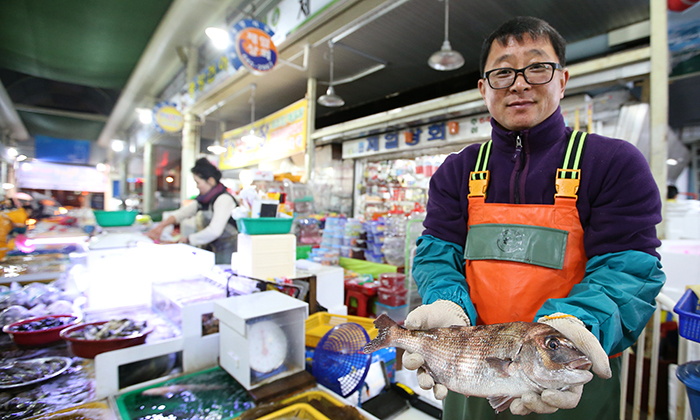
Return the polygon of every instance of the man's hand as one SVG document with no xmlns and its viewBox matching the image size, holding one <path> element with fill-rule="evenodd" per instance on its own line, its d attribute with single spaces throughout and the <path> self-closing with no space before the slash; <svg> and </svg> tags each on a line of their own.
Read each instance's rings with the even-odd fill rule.
<svg viewBox="0 0 700 420">
<path fill-rule="evenodd" d="M 587 356 L 592 364 L 592 369 L 600 378 L 609 379 L 612 375 L 609 363 L 609 358 L 596 338 L 579 319 L 573 316 L 561 313 L 557 313 L 540 318 L 538 322 L 549 325 L 561 333 L 573 343 L 576 348 Z M 545 389 L 541 395 L 531 392 L 525 394 L 511 403 L 510 410 L 514 415 L 526 415 L 534 412 L 542 414 L 552 413 L 560 409 L 568 409 L 575 408 L 579 403 L 583 389 L 583 384 L 564 391 L 552 389 Z"/>
<path fill-rule="evenodd" d="M 548 414 L 556 412 L 559 408 L 566 409 L 575 408 L 579 403 L 583 389 L 583 385 L 578 385 L 567 391 L 562 391 L 551 389 L 545 389 L 541 395 L 533 392 L 528 392 L 513 401 L 510 406 L 511 413 L 515 415 L 526 415 L 533 412 L 541 414 Z"/>
<path fill-rule="evenodd" d="M 469 326 L 470 322 L 468 317 L 464 312 L 460 306 L 453 302 L 445 300 L 439 300 L 431 304 L 421 306 L 410 312 L 404 322 L 404 326 L 409 329 L 426 329 L 456 326 Z M 441 384 L 435 384 L 434 379 L 423 369 L 424 359 L 420 354 L 414 353 L 404 352 L 402 359 L 403 366 L 410 370 L 417 370 L 417 374 L 418 382 L 420 387 L 427 390 L 432 388 L 436 399 L 441 400 L 445 398 L 447 394 L 447 388 Z"/>
<path fill-rule="evenodd" d="M 603 379 L 608 379 L 612 377 L 608 356 L 597 339 L 585 326 L 583 322 L 574 316 L 561 313 L 557 313 L 539 318 L 538 322 L 549 325 L 557 330 L 573 343 L 576 348 L 587 356 L 591 362 L 593 372 Z"/>
</svg>

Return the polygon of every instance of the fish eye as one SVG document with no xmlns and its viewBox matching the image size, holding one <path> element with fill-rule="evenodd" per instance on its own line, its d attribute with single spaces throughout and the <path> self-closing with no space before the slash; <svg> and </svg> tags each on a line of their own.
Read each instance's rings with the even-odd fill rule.
<svg viewBox="0 0 700 420">
<path fill-rule="evenodd" d="M 557 338 L 551 337 L 547 339 L 545 343 L 545 346 L 552 350 L 556 350 L 558 349 L 560 345 L 560 342 Z"/>
</svg>

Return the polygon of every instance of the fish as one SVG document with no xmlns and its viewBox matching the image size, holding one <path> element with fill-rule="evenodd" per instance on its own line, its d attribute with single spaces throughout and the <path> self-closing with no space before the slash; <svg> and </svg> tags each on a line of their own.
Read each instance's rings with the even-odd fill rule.
<svg viewBox="0 0 700 420">
<path fill-rule="evenodd" d="M 143 391 L 140 395 L 149 396 L 166 396 L 172 394 L 176 394 L 184 392 L 193 392 L 202 391 L 219 390 L 227 388 L 223 385 L 207 384 L 184 384 L 180 385 L 175 385 L 151 388 Z"/>
<path fill-rule="evenodd" d="M 545 389 L 567 390 L 590 381 L 594 376 L 589 370 L 593 363 L 563 335 L 551 326 L 541 323 L 516 322 L 466 327 L 456 326 L 423 330 L 409 330 L 399 325 L 383 313 L 373 322 L 379 331 L 376 338 L 364 346 L 363 353 L 368 354 L 385 347 L 398 347 L 410 352 L 420 354 L 424 360 L 423 368 L 430 374 L 436 383 L 444 385 L 449 390 L 468 396 L 487 398 L 491 406 L 497 413 L 508 409 L 513 400 L 530 391 L 540 394 Z"/>
</svg>

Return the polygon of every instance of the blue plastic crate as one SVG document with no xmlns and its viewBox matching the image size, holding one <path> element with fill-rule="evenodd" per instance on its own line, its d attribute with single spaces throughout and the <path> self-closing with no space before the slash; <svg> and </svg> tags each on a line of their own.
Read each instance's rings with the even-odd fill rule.
<svg viewBox="0 0 700 420">
<path fill-rule="evenodd" d="M 679 334 L 685 338 L 693 341 L 700 342 L 700 312 L 698 309 L 698 298 L 694 292 L 688 288 L 674 308 L 674 312 L 679 315 Z"/>
</svg>

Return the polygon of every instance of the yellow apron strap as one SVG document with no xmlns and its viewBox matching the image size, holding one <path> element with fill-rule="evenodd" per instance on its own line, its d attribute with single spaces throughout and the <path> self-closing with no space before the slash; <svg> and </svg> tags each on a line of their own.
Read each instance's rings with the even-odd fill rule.
<svg viewBox="0 0 700 420">
<path fill-rule="evenodd" d="M 577 201 L 577 192 L 579 188 L 581 175 L 580 164 L 585 144 L 585 140 L 587 133 L 574 130 L 570 137 L 562 168 L 557 169 L 557 173 L 555 182 L 556 190 L 555 199 L 560 198 L 571 198 Z"/>
<path fill-rule="evenodd" d="M 475 197 L 485 197 L 489 181 L 489 172 L 487 169 L 488 161 L 491 153 L 492 139 L 487 142 L 482 144 L 480 147 L 477 159 L 475 170 L 470 172 L 469 187 L 469 191 L 468 198 Z"/>
</svg>

